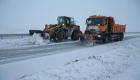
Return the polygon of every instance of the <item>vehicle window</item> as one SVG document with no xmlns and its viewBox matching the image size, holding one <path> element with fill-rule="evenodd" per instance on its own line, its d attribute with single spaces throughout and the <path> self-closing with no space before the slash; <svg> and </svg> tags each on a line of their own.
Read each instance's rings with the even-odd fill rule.
<svg viewBox="0 0 140 80">
<path fill-rule="evenodd" d="M 74 18 L 71 18 L 71 24 L 76 24 L 74 22 Z"/>
<path fill-rule="evenodd" d="M 66 21 L 67 24 L 70 24 L 70 20 L 68 18 Z"/>
<path fill-rule="evenodd" d="M 94 25 L 103 24 L 104 23 L 104 19 L 100 18 L 94 18 L 90 19 L 87 19 L 86 23 L 88 24 L 86 25 Z"/>
</svg>

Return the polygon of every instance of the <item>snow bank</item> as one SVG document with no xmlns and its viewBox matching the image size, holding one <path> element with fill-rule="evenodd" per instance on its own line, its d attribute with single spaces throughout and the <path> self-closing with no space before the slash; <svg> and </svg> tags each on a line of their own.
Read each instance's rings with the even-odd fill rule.
<svg viewBox="0 0 140 80">
<path fill-rule="evenodd" d="M 113 80 L 140 80 L 140 75 L 139 77 L 140 73 L 140 69 L 138 68 L 140 68 L 140 64 L 137 64 L 137 63 L 133 65 L 134 66 L 129 69 L 125 71 L 127 72 L 125 72 L 114 77 Z"/>
<path fill-rule="evenodd" d="M 19 38 L 4 39 L 0 39 L 0 49 L 15 49 L 16 48 L 17 49 L 22 48 L 26 48 L 35 46 L 46 45 L 49 43 L 49 40 L 43 40 L 43 39 L 39 34 L 35 34 L 32 36 L 27 36 Z"/>
<path fill-rule="evenodd" d="M 109 80 L 113 79 L 114 75 L 115 76 L 123 73 L 128 70 L 127 69 L 131 68 L 132 69 L 131 67 L 136 64 L 140 64 L 139 59 L 140 61 L 140 53 L 139 55 L 140 50 L 139 49 L 140 45 L 139 40 L 140 42 L 140 38 L 136 39 L 125 41 L 115 43 L 111 44 L 108 44 L 104 46 L 100 47 L 98 47 L 98 50 L 106 49 L 103 47 L 108 47 L 107 50 L 103 50 L 106 52 L 100 53 L 99 54 L 97 53 L 101 51 L 96 51 L 93 47 L 92 49 L 94 50 L 88 49 L 86 49 L 80 53 L 79 54 L 79 58 L 76 59 L 72 61 L 65 63 L 64 64 L 64 65 L 58 68 L 50 69 L 43 70 L 39 72 L 29 75 L 25 75 L 20 77 L 19 80 Z M 86 51 L 91 51 L 89 52 L 93 54 L 87 54 L 88 56 L 81 58 L 81 54 L 85 53 L 86 56 Z M 75 56 L 76 52 L 71 55 L 71 56 Z M 140 78 L 138 75 L 137 77 L 139 78 L 136 80 L 139 80 Z M 140 72 L 140 70 L 139 70 L 135 72 Z M 127 77 L 127 75 L 124 76 Z M 133 79 L 133 78 L 134 77 L 130 78 Z M 64 57 L 63 55 L 62 57 Z M 135 70 L 134 68 L 133 70 Z M 121 78 L 120 80 L 122 80 Z"/>
<path fill-rule="evenodd" d="M 26 47 L 31 44 L 28 42 L 28 37 L 23 37 L 25 38 L 18 38 L 14 39 L 16 38 L 12 39 L 1 39 L 0 42 L 0 49 L 7 49 L 20 48 Z"/>
</svg>

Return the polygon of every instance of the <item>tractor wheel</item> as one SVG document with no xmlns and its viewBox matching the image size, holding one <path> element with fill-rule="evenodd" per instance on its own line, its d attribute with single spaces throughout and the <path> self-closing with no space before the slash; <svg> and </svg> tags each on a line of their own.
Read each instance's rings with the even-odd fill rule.
<svg viewBox="0 0 140 80">
<path fill-rule="evenodd" d="M 54 42 L 57 42 L 56 36 L 56 32 L 54 32 L 52 36 L 50 38 L 51 41 L 53 39 Z"/>
<path fill-rule="evenodd" d="M 65 34 L 65 40 L 69 39 L 68 38 L 68 34 L 69 35 L 67 30 L 64 30 Z"/>
<path fill-rule="evenodd" d="M 56 31 L 55 34 L 54 41 L 56 42 L 63 41 L 65 38 L 65 32 L 61 29 L 60 29 Z"/>
<path fill-rule="evenodd" d="M 72 32 L 71 39 L 72 40 L 79 40 L 79 36 L 80 38 L 79 34 L 79 30 L 75 30 Z"/>
</svg>

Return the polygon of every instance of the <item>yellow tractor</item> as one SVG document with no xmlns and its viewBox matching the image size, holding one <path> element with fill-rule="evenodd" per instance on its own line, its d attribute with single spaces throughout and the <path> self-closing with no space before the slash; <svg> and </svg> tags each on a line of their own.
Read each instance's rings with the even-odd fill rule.
<svg viewBox="0 0 140 80">
<path fill-rule="evenodd" d="M 75 24 L 74 18 L 69 17 L 65 16 L 60 16 L 57 18 L 58 24 L 48 24 L 50 25 L 46 24 L 45 27 L 45 29 L 43 31 L 39 30 L 29 30 L 30 35 L 33 35 L 35 33 L 41 33 L 41 36 L 44 38 L 48 37 L 49 35 L 49 38 L 52 42 L 52 40 L 56 42 L 58 41 L 62 41 L 66 40 L 70 38 L 72 40 L 79 40 L 80 36 L 82 33 L 80 30 L 80 26 Z M 46 35 L 47 33 L 47 36 Z"/>
</svg>

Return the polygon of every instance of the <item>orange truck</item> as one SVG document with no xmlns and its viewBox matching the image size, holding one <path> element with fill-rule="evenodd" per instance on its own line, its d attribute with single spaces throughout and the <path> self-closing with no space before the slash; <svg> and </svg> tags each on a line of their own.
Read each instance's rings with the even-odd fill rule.
<svg viewBox="0 0 140 80">
<path fill-rule="evenodd" d="M 114 18 L 109 16 L 110 17 L 106 16 L 99 16 L 93 15 L 95 16 L 89 16 L 86 20 L 86 28 L 83 38 L 84 36 L 84 40 L 88 40 L 93 42 L 94 41 L 100 40 L 104 43 L 106 43 L 113 40 L 117 40 L 119 41 L 123 40 L 124 36 L 125 29 L 126 25 L 119 24 L 115 24 L 115 22 Z"/>
</svg>

